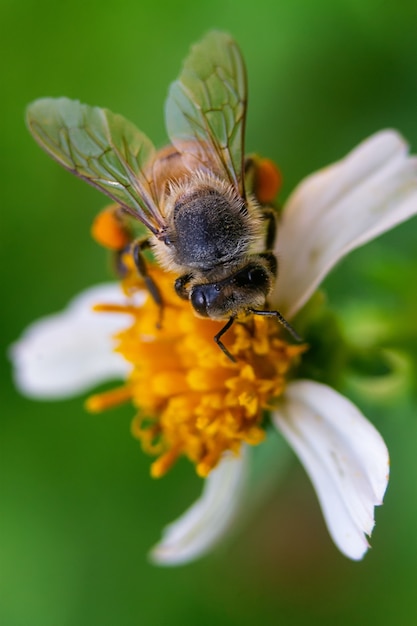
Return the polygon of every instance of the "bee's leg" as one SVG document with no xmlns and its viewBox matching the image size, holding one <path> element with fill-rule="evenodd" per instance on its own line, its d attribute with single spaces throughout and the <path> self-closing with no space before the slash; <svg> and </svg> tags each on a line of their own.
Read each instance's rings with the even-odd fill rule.
<svg viewBox="0 0 417 626">
<path fill-rule="evenodd" d="M 107 207 L 96 216 L 92 226 L 92 234 L 94 239 L 99 243 L 113 252 L 114 257 L 114 268 L 119 276 L 123 278 L 126 273 L 127 269 L 123 261 L 123 255 L 130 250 L 138 272 L 143 280 L 151 296 L 160 309 L 160 315 L 158 325 L 160 328 L 162 316 L 163 302 L 159 289 L 147 270 L 146 263 L 142 253 L 143 250 L 149 248 L 150 243 L 147 238 L 140 240 L 134 240 L 132 231 L 126 218 L 126 214 L 119 205 L 114 204 Z"/>
<path fill-rule="evenodd" d="M 278 321 L 293 337 L 297 342 L 302 342 L 302 339 L 295 330 L 290 324 L 282 315 L 279 311 L 275 310 L 261 310 L 249 309 L 249 311 L 255 315 L 276 317 Z"/>
<path fill-rule="evenodd" d="M 219 347 L 224 353 L 232 362 L 236 363 L 236 360 L 226 347 L 221 340 L 221 338 L 230 328 L 233 324 L 235 320 L 235 316 L 231 316 L 223 328 L 214 336 L 214 340 Z"/>
<path fill-rule="evenodd" d="M 250 155 L 245 158 L 245 181 L 247 189 L 252 191 L 262 206 L 262 214 L 266 224 L 265 242 L 266 250 L 270 251 L 273 249 L 276 237 L 277 217 L 277 213 L 273 206 L 273 202 L 278 192 L 281 185 L 281 176 L 278 169 L 271 160 L 262 158 L 256 155 Z"/>
<path fill-rule="evenodd" d="M 130 246 L 126 246 L 125 248 L 116 251 L 112 251 L 111 262 L 111 267 L 112 271 L 116 274 L 118 278 L 123 279 L 126 275 L 128 270 L 124 262 L 123 256 L 130 251 Z"/>
<path fill-rule="evenodd" d="M 265 207 L 262 211 L 263 218 L 267 223 L 266 227 L 265 242 L 265 250 L 269 251 L 273 250 L 275 242 L 277 229 L 277 216 L 276 212 L 273 208 L 269 207 Z"/>
<path fill-rule="evenodd" d="M 289 333 L 293 336 L 296 341 L 301 342 L 302 340 L 296 331 L 282 315 L 279 311 L 275 310 L 261 310 L 249 309 L 250 312 L 256 315 L 267 316 L 272 316 L 277 318 L 280 324 L 284 326 Z M 267 252 L 259 255 L 268 262 L 269 268 L 272 274 L 276 277 L 278 272 L 278 264 L 277 260 L 275 256 L 272 252 Z"/>
<path fill-rule="evenodd" d="M 279 169 L 273 161 L 269 159 L 260 157 L 259 155 L 253 154 L 246 157 L 244 165 L 245 187 L 255 195 L 260 204 L 265 205 L 269 205 L 273 204 L 282 184 L 282 176 Z"/>
<path fill-rule="evenodd" d="M 150 247 L 150 243 L 148 239 L 144 239 L 140 240 L 136 240 L 132 245 L 131 250 L 133 259 L 138 272 L 140 276 L 144 281 L 147 288 L 152 298 L 159 308 L 160 313 L 157 327 L 160 328 L 162 324 L 162 316 L 164 303 L 159 289 L 153 278 L 149 275 L 145 259 L 142 253 L 142 251 Z"/>
<path fill-rule="evenodd" d="M 190 273 L 181 276 L 176 279 L 174 286 L 176 292 L 179 297 L 185 300 L 189 300 L 189 291 L 187 286 L 194 276 Z"/>
</svg>

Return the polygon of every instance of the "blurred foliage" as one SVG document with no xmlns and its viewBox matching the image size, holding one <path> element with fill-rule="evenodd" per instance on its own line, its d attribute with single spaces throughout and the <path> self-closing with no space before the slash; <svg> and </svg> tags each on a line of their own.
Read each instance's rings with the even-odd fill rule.
<svg viewBox="0 0 417 626">
<path fill-rule="evenodd" d="M 296 462 L 266 503 L 227 547 L 198 563 L 175 570 L 151 567 L 144 557 L 165 523 L 176 517 L 199 494 L 200 484 L 185 461 L 160 482 L 149 479 L 149 463 L 129 434 L 130 408 L 96 417 L 84 413 L 81 398 L 65 402 L 37 403 L 21 398 L 13 387 L 5 349 L 32 319 L 61 308 L 78 290 L 108 278 L 104 254 L 89 238 L 90 221 L 105 202 L 100 195 L 66 173 L 41 152 L 27 132 L 23 121 L 25 104 L 38 97 L 64 95 L 109 108 L 130 118 L 158 144 L 164 144 L 163 103 L 169 82 L 175 78 L 190 44 L 212 27 L 231 31 L 243 49 L 249 72 L 250 100 L 246 147 L 278 160 L 285 175 L 285 195 L 307 173 L 340 157 L 368 135 L 383 127 L 398 127 L 417 151 L 417 8 L 414 0 L 391 4 L 375 0 L 280 0 L 229 0 L 154 2 L 94 0 L 61 5 L 50 0 L 4 0 L 0 6 L 2 98 L 2 162 L 1 259 L 3 299 L 0 313 L 2 333 L 1 387 L 0 622 L 3 626 L 151 626 L 283 624 L 287 625 L 416 624 L 417 521 L 415 385 L 393 405 L 359 404 L 386 438 L 392 456 L 392 478 L 384 507 L 378 511 L 372 550 L 361 563 L 351 563 L 338 553 L 328 537 L 312 488 Z M 362 305 L 385 313 L 393 330 L 385 344 L 416 354 L 415 240 L 417 224 L 414 220 L 353 254 L 325 281 L 330 303 L 339 314 L 353 311 L 360 317 Z"/>
</svg>

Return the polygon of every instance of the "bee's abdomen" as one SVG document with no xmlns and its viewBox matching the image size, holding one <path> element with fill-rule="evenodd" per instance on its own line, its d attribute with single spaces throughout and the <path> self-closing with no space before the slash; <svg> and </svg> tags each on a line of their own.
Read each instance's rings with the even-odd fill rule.
<svg viewBox="0 0 417 626">
<path fill-rule="evenodd" d="M 178 262 L 184 265 L 201 269 L 210 269 L 221 263 L 227 262 L 243 252 L 247 244 L 246 238 L 247 232 L 245 225 L 245 210 L 243 205 L 237 206 L 216 189 L 204 189 L 193 193 L 179 199 L 174 208 L 175 242 L 176 254 Z"/>
</svg>

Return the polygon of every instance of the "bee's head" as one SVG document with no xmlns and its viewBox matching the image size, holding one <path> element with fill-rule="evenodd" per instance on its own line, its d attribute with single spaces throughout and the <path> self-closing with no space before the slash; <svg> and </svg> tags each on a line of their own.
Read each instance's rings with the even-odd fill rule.
<svg viewBox="0 0 417 626">
<path fill-rule="evenodd" d="M 199 316 L 215 319 L 224 319 L 231 316 L 236 316 L 246 311 L 265 307 L 265 302 L 272 288 L 275 275 L 276 262 L 274 258 L 268 262 L 263 258 L 250 263 L 230 276 L 218 282 L 194 285 L 190 292 L 190 300 L 194 309 Z"/>
</svg>

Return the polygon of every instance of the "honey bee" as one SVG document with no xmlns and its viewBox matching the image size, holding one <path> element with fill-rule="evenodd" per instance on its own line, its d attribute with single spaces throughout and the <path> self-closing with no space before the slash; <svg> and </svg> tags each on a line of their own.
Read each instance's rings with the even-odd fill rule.
<svg viewBox="0 0 417 626">
<path fill-rule="evenodd" d="M 145 239 L 133 241 L 130 246 L 138 271 L 144 279 L 155 301 L 162 309 L 163 303 L 158 288 L 147 271 L 143 250 L 150 246 L 161 266 L 176 273 L 175 290 L 179 297 L 189 300 L 197 316 L 228 321 L 213 339 L 231 360 L 236 360 L 220 339 L 239 316 L 251 314 L 275 316 L 298 341 L 298 335 L 278 311 L 268 310 L 267 301 L 277 276 L 277 260 L 273 252 L 276 225 L 275 210 L 256 197 L 256 189 L 249 189 L 256 173 L 256 159 L 244 157 L 244 135 L 247 101 L 246 72 L 242 56 L 233 38 L 225 33 L 213 31 L 192 47 L 179 77 L 170 87 L 165 107 L 166 125 L 171 144 L 157 152 L 149 138 L 126 119 L 105 109 L 90 106 L 65 98 L 36 100 L 27 108 L 27 121 L 30 132 L 43 149 L 64 167 L 110 197 L 117 205 L 117 211 L 139 220 L 150 232 Z"/>
</svg>

